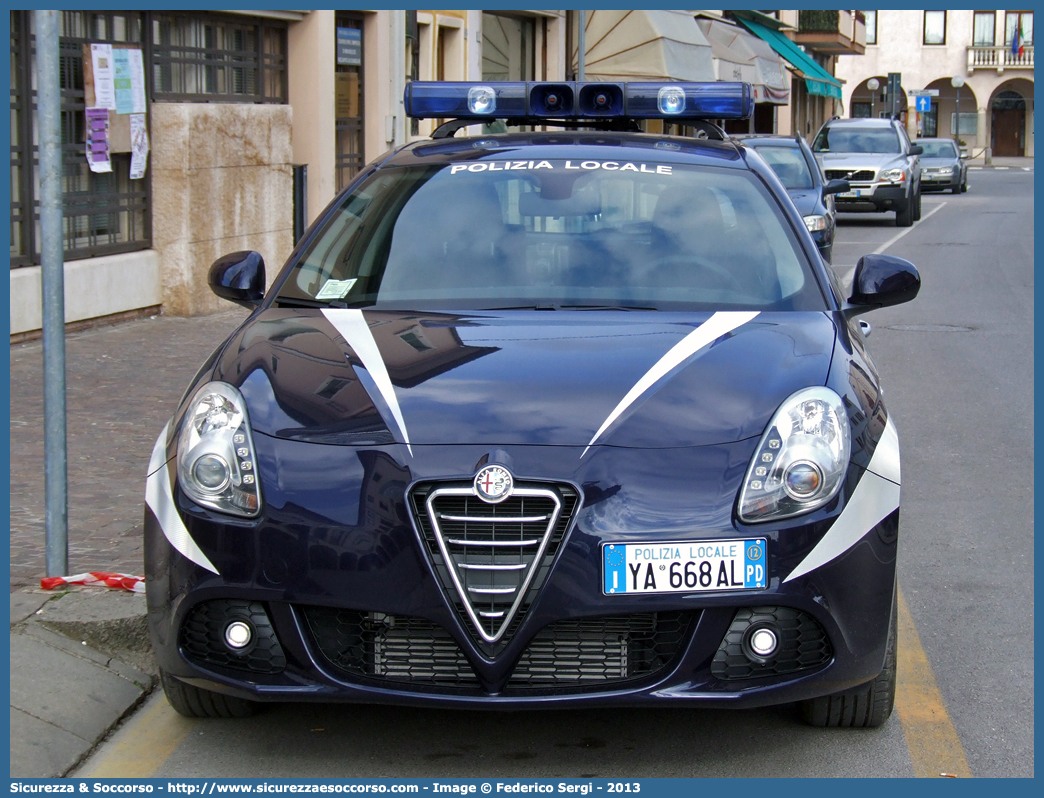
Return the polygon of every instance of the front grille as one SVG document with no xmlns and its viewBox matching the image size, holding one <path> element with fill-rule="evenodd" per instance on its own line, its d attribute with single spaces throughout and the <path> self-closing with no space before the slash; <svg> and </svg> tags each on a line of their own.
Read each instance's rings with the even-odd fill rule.
<svg viewBox="0 0 1044 798">
<path fill-rule="evenodd" d="M 724 680 L 748 679 L 786 674 L 825 665 L 832 657 L 832 648 L 825 631 L 811 616 L 801 611 L 786 607 L 756 607 L 738 609 L 731 625 L 713 659 L 711 667 L 712 676 Z M 780 642 L 775 654 L 763 662 L 754 661 L 744 653 L 744 638 L 751 627 L 769 625 L 777 632 Z"/>
<path fill-rule="evenodd" d="M 514 634 L 538 590 L 542 587 L 571 521 L 580 496 L 571 486 L 560 484 L 518 485 L 509 499 L 494 505 L 477 498 L 471 485 L 428 485 L 416 486 L 411 495 L 411 507 L 444 590 L 464 624 L 486 656 L 495 656 Z"/>
<path fill-rule="evenodd" d="M 523 653 L 508 682 L 507 689 L 541 689 L 549 687 L 577 687 L 644 678 L 663 670 L 675 656 L 689 629 L 692 612 L 665 612 L 635 615 L 562 620 L 550 624 L 537 634 Z"/>
<path fill-rule="evenodd" d="M 187 660 L 199 665 L 265 674 L 281 673 L 286 668 L 286 658 L 263 605 L 258 602 L 236 599 L 218 599 L 200 603 L 192 608 L 181 629 L 180 638 L 181 649 Z M 246 621 L 253 631 L 253 641 L 243 650 L 232 650 L 224 642 L 224 630 L 234 620 Z"/>
<path fill-rule="evenodd" d="M 305 607 L 303 613 L 319 652 L 335 670 L 349 676 L 386 679 L 424 685 L 477 686 L 478 681 L 472 668 L 457 644 L 444 628 L 426 619 L 323 607 Z"/>
<path fill-rule="evenodd" d="M 853 182 L 873 182 L 877 176 L 875 170 L 858 170 L 854 172 L 842 169 L 829 169 L 824 171 L 828 180 L 837 179 L 844 179 Z"/>
<path fill-rule="evenodd" d="M 562 620 L 548 625 L 534 637 L 514 668 L 506 690 L 563 690 L 604 687 L 614 683 L 650 677 L 667 667 L 678 653 L 689 631 L 694 613 L 674 612 Z M 334 670 L 344 675 L 420 687 L 476 688 L 479 680 L 463 652 L 444 628 L 430 621 L 419 618 L 319 607 L 306 607 L 301 609 L 320 654 Z"/>
</svg>

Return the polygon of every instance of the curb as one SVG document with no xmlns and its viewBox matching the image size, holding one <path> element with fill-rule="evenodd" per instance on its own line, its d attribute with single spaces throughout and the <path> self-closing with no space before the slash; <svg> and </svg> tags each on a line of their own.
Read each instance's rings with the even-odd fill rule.
<svg viewBox="0 0 1044 798">
<path fill-rule="evenodd" d="M 12 777 L 47 778 L 61 777 L 83 761 L 118 724 L 137 709 L 158 683 L 148 646 L 144 597 L 125 598 L 130 595 L 95 590 L 91 593 L 75 591 L 53 595 L 39 591 L 22 591 L 11 594 L 10 661 L 10 773 Z"/>
</svg>

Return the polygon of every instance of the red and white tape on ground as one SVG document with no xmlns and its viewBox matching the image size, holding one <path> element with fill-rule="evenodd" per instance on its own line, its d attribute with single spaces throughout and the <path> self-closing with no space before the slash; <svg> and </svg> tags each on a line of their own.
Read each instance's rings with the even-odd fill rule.
<svg viewBox="0 0 1044 798">
<path fill-rule="evenodd" d="M 62 577 L 46 577 L 41 579 L 41 588 L 47 590 L 66 585 L 80 585 L 116 588 L 138 593 L 145 593 L 145 586 L 144 577 L 112 572 L 90 572 Z"/>
</svg>

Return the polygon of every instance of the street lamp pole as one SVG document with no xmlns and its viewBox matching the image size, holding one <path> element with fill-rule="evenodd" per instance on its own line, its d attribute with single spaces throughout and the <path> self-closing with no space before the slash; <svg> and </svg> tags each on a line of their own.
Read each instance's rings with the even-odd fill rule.
<svg viewBox="0 0 1044 798">
<path fill-rule="evenodd" d="M 955 142 L 959 151 L 960 145 L 960 138 L 959 134 L 960 120 L 960 90 L 964 83 L 964 78 L 959 76 L 954 76 L 951 80 L 951 84 L 956 90 L 956 107 L 955 124 L 953 133 Z"/>
<path fill-rule="evenodd" d="M 867 81 L 867 87 L 871 94 L 871 118 L 876 118 L 875 107 L 876 94 L 880 86 L 880 82 L 875 76 Z"/>
</svg>

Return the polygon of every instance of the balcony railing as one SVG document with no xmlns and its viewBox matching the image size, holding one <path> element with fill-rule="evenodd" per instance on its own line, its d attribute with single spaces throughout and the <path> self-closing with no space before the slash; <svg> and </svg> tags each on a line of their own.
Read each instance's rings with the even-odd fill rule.
<svg viewBox="0 0 1044 798">
<path fill-rule="evenodd" d="M 967 48 L 968 58 L 968 72 L 978 69 L 996 69 L 999 73 L 1006 69 L 1027 69 L 1032 70 L 1034 66 L 1034 46 L 1025 46 L 1021 55 L 1013 54 L 1010 46 L 976 46 Z"/>
<path fill-rule="evenodd" d="M 802 33 L 809 32 L 839 32 L 839 10 L 800 10 L 799 15 L 798 31 Z"/>
<path fill-rule="evenodd" d="M 865 19 L 856 13 L 846 10 L 800 10 L 798 14 L 798 30 L 794 36 L 794 40 L 812 50 L 828 54 L 862 54 L 865 49 Z"/>
</svg>

